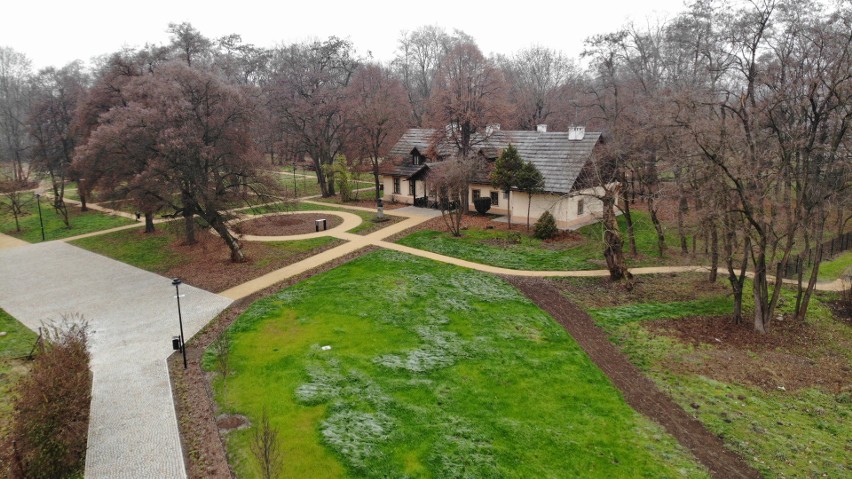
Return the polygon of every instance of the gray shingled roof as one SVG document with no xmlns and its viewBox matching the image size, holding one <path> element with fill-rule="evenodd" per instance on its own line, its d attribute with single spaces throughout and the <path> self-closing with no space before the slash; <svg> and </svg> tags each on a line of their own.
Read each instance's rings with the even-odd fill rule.
<svg viewBox="0 0 852 479">
<path fill-rule="evenodd" d="M 491 137 L 479 142 L 474 141 L 476 151 L 480 152 L 487 158 L 492 158 L 511 143 L 516 148 L 523 159 L 531 162 L 538 168 L 545 180 L 545 191 L 557 193 L 569 193 L 585 165 L 592 157 L 592 153 L 602 134 L 598 132 L 585 132 L 583 140 L 569 140 L 569 132 L 547 132 L 502 130 L 494 133 Z M 435 135 L 435 129 L 409 129 L 391 150 L 390 156 L 405 158 L 409 156 L 414 148 L 424 155 Z M 445 150 L 449 147 L 443 146 L 439 150 Z"/>
</svg>

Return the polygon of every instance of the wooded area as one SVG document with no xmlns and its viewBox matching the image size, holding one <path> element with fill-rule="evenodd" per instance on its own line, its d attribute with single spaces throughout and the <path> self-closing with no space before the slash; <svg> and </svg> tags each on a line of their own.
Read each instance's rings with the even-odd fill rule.
<svg viewBox="0 0 852 479">
<path fill-rule="evenodd" d="M 0 47 L 0 165 L 8 198 L 42 178 L 50 182 L 55 210 L 65 213 L 65 182 L 76 181 L 82 205 L 95 190 L 133 201 L 152 229 L 154 214 L 183 215 L 187 242 L 193 242 L 196 216 L 214 229 L 230 247 L 232 260 L 242 260 L 239 241 L 225 228 L 225 209 L 244 198 L 276 195 L 274 183 L 263 178 L 268 165 L 312 161 L 323 196 L 335 195 L 333 160 L 342 154 L 354 165 L 366 163 L 378 181 L 378 164 L 407 127 L 431 127 L 447 133 L 463 160 L 472 157 L 472 138 L 498 122 L 505 128 L 533 130 L 541 123 L 558 132 L 576 124 L 604 132 L 604 147 L 594 172 L 604 191 L 607 263 L 615 278 L 630 278 L 622 256 L 636 253 L 630 208 L 646 207 L 657 232 L 660 255 L 665 252 L 667 234 L 659 219 L 661 204 L 676 203 L 680 253 L 688 255 L 691 229 L 710 247 L 712 282 L 719 266 L 725 269 L 735 301 L 733 316 L 742 319 L 745 272 L 754 273 L 754 329 L 764 332 L 774 319 L 782 279 L 796 255 L 805 251 L 813 261 L 812 269 L 797 268 L 796 316 L 803 320 L 818 276 L 824 243 L 847 232 L 850 217 L 850 122 L 852 118 L 852 5 L 784 0 L 731 1 L 696 0 L 680 15 L 658 23 L 634 24 L 589 38 L 580 61 L 544 47 L 531 47 L 511 56 L 484 56 L 471 36 L 431 26 L 400 34 L 396 58 L 384 65 L 361 56 L 351 41 L 336 37 L 268 48 L 245 43 L 238 34 L 210 39 L 187 23 L 170 25 L 171 43 L 106 54 L 89 67 L 79 62 L 34 72 L 24 54 Z M 614 217 L 617 210 L 626 217 L 627 229 L 621 232 Z"/>
</svg>

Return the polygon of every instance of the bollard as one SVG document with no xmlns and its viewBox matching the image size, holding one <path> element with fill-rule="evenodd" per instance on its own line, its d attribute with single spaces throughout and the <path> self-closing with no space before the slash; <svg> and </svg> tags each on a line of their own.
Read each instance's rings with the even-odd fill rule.
<svg viewBox="0 0 852 479">
<path fill-rule="evenodd" d="M 322 224 L 323 230 L 324 232 L 327 228 L 327 220 L 325 219 L 319 219 L 315 220 L 315 231 L 318 232 L 320 231 L 320 224 Z"/>
</svg>

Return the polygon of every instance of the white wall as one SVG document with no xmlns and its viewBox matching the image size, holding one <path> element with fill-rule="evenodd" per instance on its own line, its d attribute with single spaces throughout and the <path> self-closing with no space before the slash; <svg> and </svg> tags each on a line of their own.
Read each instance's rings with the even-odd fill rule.
<svg viewBox="0 0 852 479">
<path fill-rule="evenodd" d="M 526 193 L 514 190 L 510 194 L 512 221 L 526 221 L 528 203 L 530 207 L 530 222 L 535 222 L 545 211 L 549 211 L 560 225 L 566 227 L 582 218 L 600 217 L 603 210 L 603 203 L 591 194 L 602 194 L 602 187 L 597 187 L 576 192 L 571 195 L 562 195 L 545 193 L 532 195 L 531 204 Z M 486 197 L 493 191 L 498 191 L 500 198 L 499 206 L 491 208 L 488 213 L 508 214 L 508 202 L 504 197 L 504 193 L 490 186 L 484 185 L 472 185 L 470 196 L 471 200 L 470 209 L 475 210 L 472 201 L 474 189 L 479 189 L 482 197 Z M 584 206 L 582 215 L 578 216 L 578 204 L 581 199 Z"/>
</svg>

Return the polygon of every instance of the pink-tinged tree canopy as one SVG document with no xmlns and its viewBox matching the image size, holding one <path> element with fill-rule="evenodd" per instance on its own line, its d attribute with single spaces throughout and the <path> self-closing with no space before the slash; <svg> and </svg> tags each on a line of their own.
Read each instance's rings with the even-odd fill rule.
<svg viewBox="0 0 852 479">
<path fill-rule="evenodd" d="M 441 135 L 436 142 L 448 142 L 457 147 L 463 157 L 468 157 L 476 138 L 484 138 L 488 125 L 499 124 L 507 119 L 510 109 L 507 97 L 507 88 L 501 71 L 485 58 L 475 44 L 468 42 L 454 46 L 443 59 L 439 68 L 433 84 L 432 97 L 430 101 L 430 117 L 432 125 L 440 130 Z M 474 137 L 479 131 L 482 135 Z"/>
<path fill-rule="evenodd" d="M 100 116 L 100 124 L 91 134 L 88 142 L 77 151 L 77 161 L 83 163 L 98 157 L 111 158 L 111 181 L 124 181 L 136 198 L 159 202 L 185 217 L 188 243 L 194 242 L 194 215 L 199 215 L 219 234 L 230 248 L 232 261 L 245 260 L 240 245 L 226 227 L 224 211 L 234 202 L 250 192 L 261 193 L 266 185 L 259 173 L 259 160 L 250 133 L 255 106 L 240 90 L 221 82 L 211 74 L 196 70 L 180 63 L 168 63 L 151 74 L 132 78 L 124 90 L 125 103 Z"/>
<path fill-rule="evenodd" d="M 349 144 L 349 156 L 353 158 L 368 158 L 371 163 L 376 187 L 376 199 L 380 198 L 379 185 L 379 160 L 386 156 L 396 141 L 402 136 L 407 126 L 408 114 L 406 105 L 407 97 L 401 82 L 393 76 L 391 72 L 376 64 L 368 64 L 358 69 L 347 89 L 347 121 L 351 129 Z"/>
</svg>

